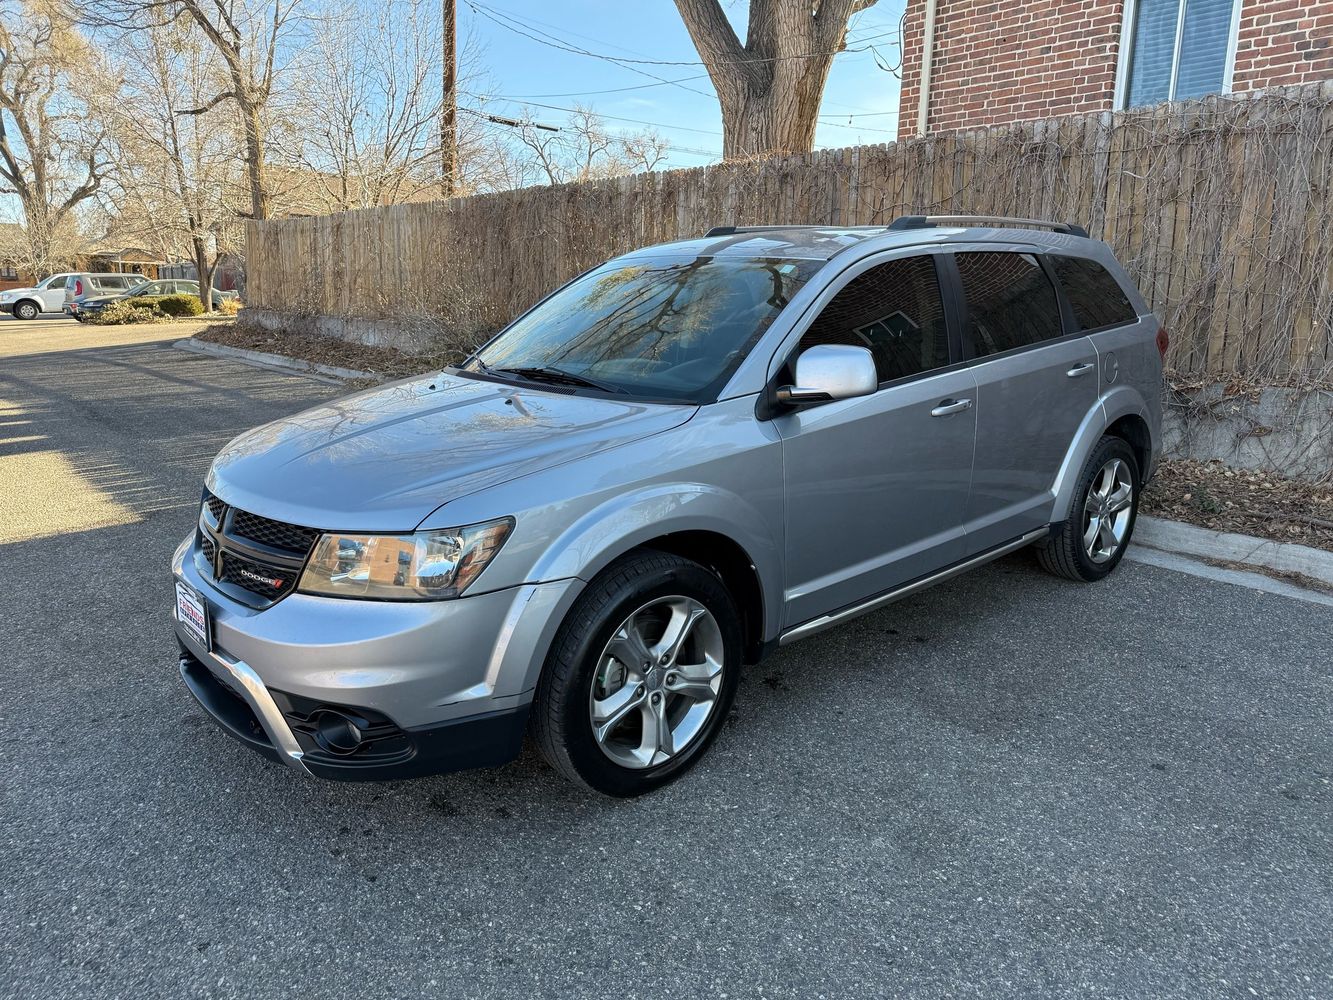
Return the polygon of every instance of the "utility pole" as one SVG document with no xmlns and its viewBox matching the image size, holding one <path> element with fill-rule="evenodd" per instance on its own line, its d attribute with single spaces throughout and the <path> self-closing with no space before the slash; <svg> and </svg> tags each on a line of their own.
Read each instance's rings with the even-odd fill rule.
<svg viewBox="0 0 1333 1000">
<path fill-rule="evenodd" d="M 456 189 L 457 173 L 457 110 L 456 77 L 457 70 L 456 37 L 457 16 L 456 0 L 442 0 L 443 32 L 443 87 L 441 117 L 441 149 L 442 191 L 445 198 L 452 197 Z"/>
</svg>

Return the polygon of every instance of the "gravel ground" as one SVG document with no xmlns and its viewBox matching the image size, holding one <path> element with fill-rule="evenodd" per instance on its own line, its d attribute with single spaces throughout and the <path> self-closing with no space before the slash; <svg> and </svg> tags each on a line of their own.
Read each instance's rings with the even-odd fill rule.
<svg viewBox="0 0 1333 1000">
<path fill-rule="evenodd" d="M 1333 994 L 1333 615 L 1324 607 L 1128 562 L 1105 584 L 1078 587 L 1040 574 L 1022 553 L 785 651 L 746 675 L 731 723 L 700 768 L 662 793 L 630 803 L 591 797 L 562 782 L 530 752 L 506 768 L 381 786 L 317 783 L 258 758 L 214 727 L 180 685 L 174 661 L 167 558 L 193 522 L 202 474 L 212 454 L 233 432 L 324 398 L 330 387 L 144 343 L 27 355 L 0 348 L 0 495 L 47 495 L 26 535 L 0 547 L 0 996 L 25 997 L 974 997 L 1327 997 Z M 57 497 L 77 489 L 100 499 L 102 527 L 74 531 Z"/>
</svg>

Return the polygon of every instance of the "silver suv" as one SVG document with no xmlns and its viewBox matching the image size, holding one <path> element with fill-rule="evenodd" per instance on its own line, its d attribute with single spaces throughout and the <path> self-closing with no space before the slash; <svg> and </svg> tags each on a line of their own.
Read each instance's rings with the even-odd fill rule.
<svg viewBox="0 0 1333 1000">
<path fill-rule="evenodd" d="M 323 778 L 391 778 L 503 763 L 517 754 L 526 731 L 560 773 L 608 795 L 637 795 L 673 779 L 698 760 L 724 723 L 744 663 L 1026 545 L 1049 571 L 1076 581 L 1097 581 L 1114 570 L 1132 536 L 1140 489 L 1158 461 L 1164 331 L 1108 248 L 1074 225 L 1003 219 L 906 217 L 882 228 L 721 227 L 700 238 L 635 251 L 588 271 L 540 302 L 458 367 L 351 396 L 245 433 L 221 450 L 209 472 L 197 527 L 173 560 L 181 674 L 194 695 L 228 731 L 269 757 Z"/>
</svg>

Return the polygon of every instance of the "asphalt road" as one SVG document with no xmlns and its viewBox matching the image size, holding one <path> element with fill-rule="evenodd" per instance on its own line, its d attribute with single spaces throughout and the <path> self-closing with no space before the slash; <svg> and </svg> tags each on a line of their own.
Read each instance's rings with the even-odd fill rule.
<svg viewBox="0 0 1333 1000">
<path fill-rule="evenodd" d="M 562 782 L 530 752 L 506 768 L 382 786 L 318 783 L 261 760 L 212 726 L 178 681 L 169 619 L 168 555 L 192 525 L 202 476 L 213 452 L 235 431 L 327 397 L 331 387 L 172 350 L 167 342 L 107 343 L 97 331 L 66 347 L 0 328 L 0 997 L 559 997 L 1333 997 L 1333 613 L 1325 607 L 1129 562 L 1104 584 L 1081 588 L 1040 574 L 1022 553 L 786 651 L 746 676 L 733 719 L 708 757 L 688 778 L 643 801 L 594 798 Z"/>
</svg>

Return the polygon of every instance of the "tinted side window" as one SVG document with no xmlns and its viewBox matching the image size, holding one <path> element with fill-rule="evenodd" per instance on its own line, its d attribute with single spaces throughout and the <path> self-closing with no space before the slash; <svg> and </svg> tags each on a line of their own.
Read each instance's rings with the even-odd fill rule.
<svg viewBox="0 0 1333 1000">
<path fill-rule="evenodd" d="M 832 299 L 801 338 L 800 349 L 823 344 L 843 344 L 867 347 L 872 351 L 881 383 L 949 364 L 947 331 L 934 261 L 931 256 L 917 256 L 880 264 L 853 279 Z"/>
<path fill-rule="evenodd" d="M 1087 331 L 1134 322 L 1137 318 L 1135 310 L 1119 283 L 1100 263 L 1084 258 L 1054 256 L 1049 258 L 1067 297 L 1080 330 Z"/>
<path fill-rule="evenodd" d="M 955 255 L 967 304 L 967 332 L 978 356 L 994 354 L 1062 336 L 1060 312 L 1054 289 L 1037 259 L 1029 254 L 1000 251 L 996 252 L 964 252 Z"/>
</svg>

